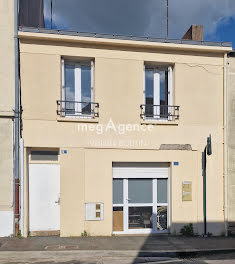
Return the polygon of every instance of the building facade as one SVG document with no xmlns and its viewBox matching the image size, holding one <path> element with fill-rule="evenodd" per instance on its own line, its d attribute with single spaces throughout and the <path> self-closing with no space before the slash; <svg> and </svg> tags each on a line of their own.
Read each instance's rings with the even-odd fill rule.
<svg viewBox="0 0 235 264">
<path fill-rule="evenodd" d="M 226 141 L 225 128 L 226 55 L 232 48 L 227 47 L 185 43 L 163 43 L 144 40 L 132 40 L 50 34 L 45 31 L 36 33 L 26 29 L 19 32 L 20 50 L 21 99 L 23 108 L 22 121 L 22 134 L 24 141 L 24 181 L 22 185 L 23 201 L 20 205 L 23 209 L 23 235 L 58 234 L 63 237 L 78 236 L 85 232 L 89 235 L 135 234 L 164 233 L 178 234 L 184 225 L 193 223 L 195 233 L 203 234 L 203 193 L 202 156 L 208 136 L 212 136 L 213 154 L 207 157 L 207 231 L 215 235 L 225 235 L 227 222 L 225 209 Z"/>
<path fill-rule="evenodd" d="M 14 138 L 14 118 L 15 98 L 14 94 L 15 88 L 15 58 L 14 35 L 14 0 L 2 0 L 0 4 L 0 32 L 1 38 L 0 61 L 1 59 L 0 68 L 0 147 L 0 201 L 0 236 L 10 236 L 14 234 L 14 196 L 13 192 L 14 188 L 13 164 Z"/>
</svg>

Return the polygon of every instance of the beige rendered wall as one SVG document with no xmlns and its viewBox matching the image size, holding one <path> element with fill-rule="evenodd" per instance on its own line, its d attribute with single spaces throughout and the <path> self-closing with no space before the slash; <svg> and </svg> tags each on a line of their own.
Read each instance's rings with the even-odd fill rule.
<svg viewBox="0 0 235 264">
<path fill-rule="evenodd" d="M 0 30 L 1 38 L 0 61 L 1 59 L 0 68 L 0 114 L 12 114 L 12 110 L 14 107 L 14 80 L 15 82 L 14 75 L 14 0 L 1 0 L 0 5 Z"/>
<path fill-rule="evenodd" d="M 13 122 L 12 120 L 14 104 L 14 0 L 0 0 L 0 33 L 1 37 L 0 48 L 0 147 L 1 145 L 0 152 L 0 236 L 10 236 L 13 232 L 13 158 Z"/>
<path fill-rule="evenodd" d="M 169 179 L 171 188 L 170 209 L 170 231 L 174 234 L 178 233 L 184 224 L 193 223 L 195 233 L 203 233 L 202 195 L 201 158 L 201 153 L 197 151 L 170 151 L 148 150 L 93 149 L 66 148 L 68 152 L 66 155 L 60 155 L 61 173 L 61 236 L 79 236 L 85 230 L 91 235 L 112 235 L 112 162 L 170 162 L 171 164 Z M 220 235 L 224 232 L 223 215 L 223 206 L 221 202 L 222 192 L 222 179 L 218 181 L 219 187 L 214 184 L 214 175 L 208 174 L 208 185 L 213 185 L 213 188 L 208 188 L 208 231 L 216 235 Z M 104 203 L 104 221 L 84 221 L 84 202 L 99 202 Z M 192 201 L 182 202 L 182 181 L 192 181 Z M 173 166 L 173 161 L 179 161 L 179 166 Z M 211 168 L 211 159 L 209 159 L 208 164 Z M 215 197 L 214 193 L 215 188 L 218 193 Z"/>
<path fill-rule="evenodd" d="M 12 165 L 13 166 L 12 156 L 13 151 L 12 146 L 13 137 L 12 133 L 13 121 L 10 119 L 0 119 L 0 143 L 1 147 L 0 156 L 0 174 L 1 178 L 0 193 L 1 193 L 0 198 L 0 209 L 6 211 L 12 210 L 13 204 L 12 188 L 13 186 L 13 179 L 12 175 L 13 171 Z"/>
<path fill-rule="evenodd" d="M 208 231 L 216 235 L 224 233 L 223 191 L 223 54 L 207 53 L 192 51 L 167 50 L 140 48 L 129 48 L 100 45 L 96 46 L 63 42 L 56 42 L 22 39 L 20 44 L 21 56 L 21 72 L 23 119 L 23 136 L 26 147 L 56 147 L 69 150 L 66 155 L 60 155 L 61 173 L 61 236 L 68 236 L 79 235 L 85 230 L 92 235 L 112 235 L 112 161 L 158 162 L 163 161 L 168 162 L 179 161 L 179 166 L 171 166 L 171 232 L 178 232 L 181 226 L 186 223 L 193 222 L 197 233 L 202 233 L 202 183 L 201 154 L 205 147 L 207 135 L 212 134 L 213 154 L 208 158 L 207 171 L 207 205 Z M 101 117 L 92 120 L 66 120 L 56 115 L 56 100 L 60 100 L 61 82 L 61 57 L 79 60 L 79 57 L 93 58 L 95 62 L 95 101 L 100 104 L 99 112 Z M 148 127 L 140 118 L 140 106 L 143 102 L 143 68 L 144 62 L 162 63 L 173 66 L 173 80 L 174 104 L 180 106 L 180 120 L 172 123 L 153 123 L 152 130 L 147 132 Z M 77 130 L 80 124 L 93 124 L 95 129 L 101 125 L 107 125 L 111 118 L 115 125 L 122 124 L 136 124 L 147 130 L 127 132 L 121 135 L 111 132 L 99 134 L 93 131 L 82 132 Z M 104 221 L 98 222 L 84 222 L 84 202 L 104 202 Z M 193 187 L 193 202 L 182 202 L 182 181 L 192 181 Z M 165 151 L 159 150 L 161 144 L 191 144 L 193 151 Z"/>
<path fill-rule="evenodd" d="M 235 219 L 235 166 L 234 168 L 235 160 L 235 139 L 234 135 L 235 127 L 235 58 L 231 57 L 228 60 L 229 64 L 228 65 L 228 220 L 234 227 Z"/>
</svg>

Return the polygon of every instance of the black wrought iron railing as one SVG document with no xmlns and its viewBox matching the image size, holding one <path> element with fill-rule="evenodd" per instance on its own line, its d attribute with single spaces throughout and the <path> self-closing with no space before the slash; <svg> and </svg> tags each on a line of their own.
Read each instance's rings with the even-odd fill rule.
<svg viewBox="0 0 235 264">
<path fill-rule="evenodd" d="M 99 117 L 99 103 L 91 102 L 83 102 L 63 100 L 58 100 L 56 101 L 57 105 L 57 115 L 64 116 L 82 116 L 95 118 L 93 117 Z"/>
<path fill-rule="evenodd" d="M 141 118 L 145 119 L 162 119 L 171 121 L 178 120 L 179 118 L 179 106 L 163 105 L 158 105 L 142 104 L 141 106 L 140 104 L 141 111 L 141 115 L 140 113 Z"/>
</svg>

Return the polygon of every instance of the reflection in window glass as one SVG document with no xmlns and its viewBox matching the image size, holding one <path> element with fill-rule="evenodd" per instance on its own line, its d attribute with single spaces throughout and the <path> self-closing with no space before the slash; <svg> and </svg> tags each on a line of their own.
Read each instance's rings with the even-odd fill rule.
<svg viewBox="0 0 235 264">
<path fill-rule="evenodd" d="M 153 100 L 154 92 L 154 73 L 153 69 L 146 69 L 145 72 L 145 102 L 146 106 L 145 107 L 145 111 L 146 115 L 151 116 L 153 115 L 153 111 L 154 99 Z"/>
<path fill-rule="evenodd" d="M 166 38 L 166 0 L 120 0 L 116 1 L 104 0 L 100 0 L 96 1 L 92 0 L 52 0 L 52 29 L 73 31 L 78 32 L 90 32 L 110 34 L 115 34 L 127 36 L 148 36 L 160 38 Z M 51 28 L 51 9 L 50 0 L 44 0 L 45 20 L 47 27 Z"/>
<path fill-rule="evenodd" d="M 166 230 L 167 228 L 167 207 L 165 206 L 158 206 L 157 209 L 157 229 L 160 230 Z"/>
<path fill-rule="evenodd" d="M 129 207 L 129 229 L 137 229 L 152 228 L 152 223 L 153 219 L 152 214 L 152 207 Z"/>
<path fill-rule="evenodd" d="M 74 104 L 75 98 L 75 70 L 74 72 L 75 67 L 74 65 L 66 64 L 65 65 L 65 101 L 71 101 L 65 103 L 65 108 L 66 114 L 74 114 L 75 112 L 75 102 Z"/>
<path fill-rule="evenodd" d="M 92 110 L 91 103 L 92 99 L 91 98 L 91 62 L 87 62 L 77 63 L 67 62 L 65 65 L 65 90 L 64 94 L 65 106 L 65 115 L 78 115 L 82 114 L 87 115 L 91 115 Z"/>
<path fill-rule="evenodd" d="M 81 101 L 83 102 L 82 105 L 82 113 L 85 114 L 91 114 L 91 66 L 89 65 L 81 65 Z"/>
<path fill-rule="evenodd" d="M 166 70 L 164 71 L 160 71 L 160 114 L 163 118 L 168 116 L 168 107 L 166 107 L 168 104 L 168 71 Z"/>
</svg>

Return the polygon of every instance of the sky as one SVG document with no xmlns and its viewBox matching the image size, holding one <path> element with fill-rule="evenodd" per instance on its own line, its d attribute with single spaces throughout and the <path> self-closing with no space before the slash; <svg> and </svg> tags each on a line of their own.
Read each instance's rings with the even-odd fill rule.
<svg viewBox="0 0 235 264">
<path fill-rule="evenodd" d="M 55 29 L 83 32 L 102 33 L 119 35 L 152 37 L 161 38 L 166 38 L 166 30 L 167 26 L 166 19 L 166 0 L 52 0 L 52 28 Z M 169 39 L 180 39 L 192 24 L 204 25 L 204 40 L 209 41 L 213 41 L 232 42 L 235 49 L 235 0 L 169 0 Z M 46 26 L 50 28 L 51 15 L 50 0 L 44 0 L 44 5 Z"/>
</svg>

